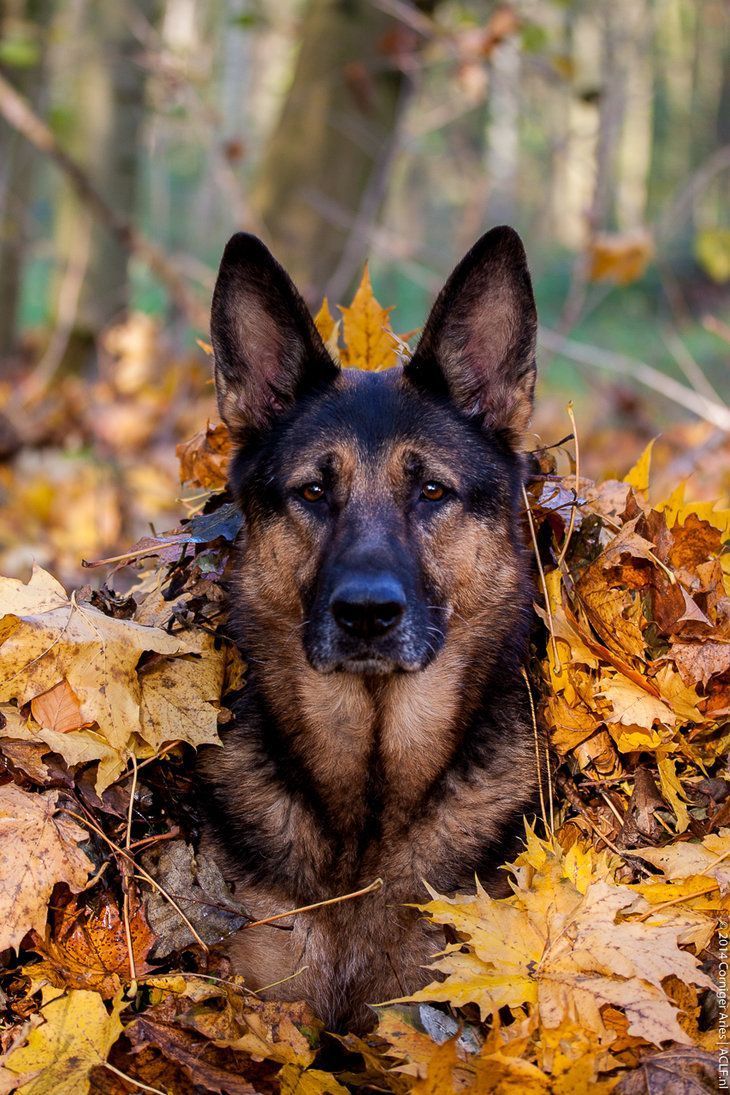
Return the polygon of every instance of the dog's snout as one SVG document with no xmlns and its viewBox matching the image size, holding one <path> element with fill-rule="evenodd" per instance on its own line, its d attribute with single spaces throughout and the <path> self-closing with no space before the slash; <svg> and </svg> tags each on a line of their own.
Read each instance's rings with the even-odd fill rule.
<svg viewBox="0 0 730 1095">
<path fill-rule="evenodd" d="M 406 609 L 406 596 L 400 583 L 389 575 L 372 578 L 351 578 L 340 584 L 333 594 L 330 603 L 331 612 L 340 628 L 349 634 L 361 639 L 373 639 L 391 632 L 399 623 Z"/>
</svg>

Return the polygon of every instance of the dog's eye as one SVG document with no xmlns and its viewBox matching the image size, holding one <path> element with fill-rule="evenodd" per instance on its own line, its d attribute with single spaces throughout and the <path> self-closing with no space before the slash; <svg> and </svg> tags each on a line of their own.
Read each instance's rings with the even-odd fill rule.
<svg viewBox="0 0 730 1095">
<path fill-rule="evenodd" d="M 421 490 L 421 498 L 431 502 L 437 502 L 443 500 L 447 493 L 447 488 L 442 484 L 437 481 L 428 481 L 423 486 Z"/>
<path fill-rule="evenodd" d="M 310 503 L 320 502 L 325 497 L 325 490 L 321 483 L 316 482 L 312 482 L 306 484 L 300 488 L 299 493 L 303 500 Z"/>
</svg>

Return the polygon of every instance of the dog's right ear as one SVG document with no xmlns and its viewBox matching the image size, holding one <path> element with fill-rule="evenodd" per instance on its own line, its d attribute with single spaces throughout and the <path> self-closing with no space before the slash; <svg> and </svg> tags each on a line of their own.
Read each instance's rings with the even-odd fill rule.
<svg viewBox="0 0 730 1095">
<path fill-rule="evenodd" d="M 326 385 L 338 375 L 339 370 L 326 349 L 306 305 L 288 275 L 258 238 L 245 232 L 232 236 L 225 249 L 213 296 L 211 320 L 211 337 L 214 351 L 216 388 L 220 414 L 234 436 L 240 440 L 251 432 L 265 428 L 277 413 L 292 405 L 305 391 Z"/>
</svg>

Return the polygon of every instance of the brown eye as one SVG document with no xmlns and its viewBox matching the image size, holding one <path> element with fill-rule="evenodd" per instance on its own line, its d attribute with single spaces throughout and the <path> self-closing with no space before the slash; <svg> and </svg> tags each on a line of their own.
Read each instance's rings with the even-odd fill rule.
<svg viewBox="0 0 730 1095">
<path fill-rule="evenodd" d="M 447 492 L 446 487 L 442 484 L 436 481 L 429 481 L 423 485 L 421 492 L 421 497 L 427 501 L 436 502 L 442 500 L 445 496 Z"/>
<path fill-rule="evenodd" d="M 325 491 L 322 485 L 316 481 L 305 485 L 300 490 L 300 495 L 306 502 L 313 503 L 317 502 L 323 499 Z"/>
</svg>

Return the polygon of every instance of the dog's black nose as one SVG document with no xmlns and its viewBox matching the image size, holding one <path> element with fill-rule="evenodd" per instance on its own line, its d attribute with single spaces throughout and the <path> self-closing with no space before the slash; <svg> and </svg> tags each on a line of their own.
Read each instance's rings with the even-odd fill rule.
<svg viewBox="0 0 730 1095">
<path fill-rule="evenodd" d="M 389 575 L 374 578 L 355 577 L 347 579 L 338 586 L 330 600 L 330 609 L 338 625 L 349 634 L 362 639 L 373 639 L 392 631 L 402 618 L 406 607 L 405 594 L 400 584 Z"/>
</svg>

